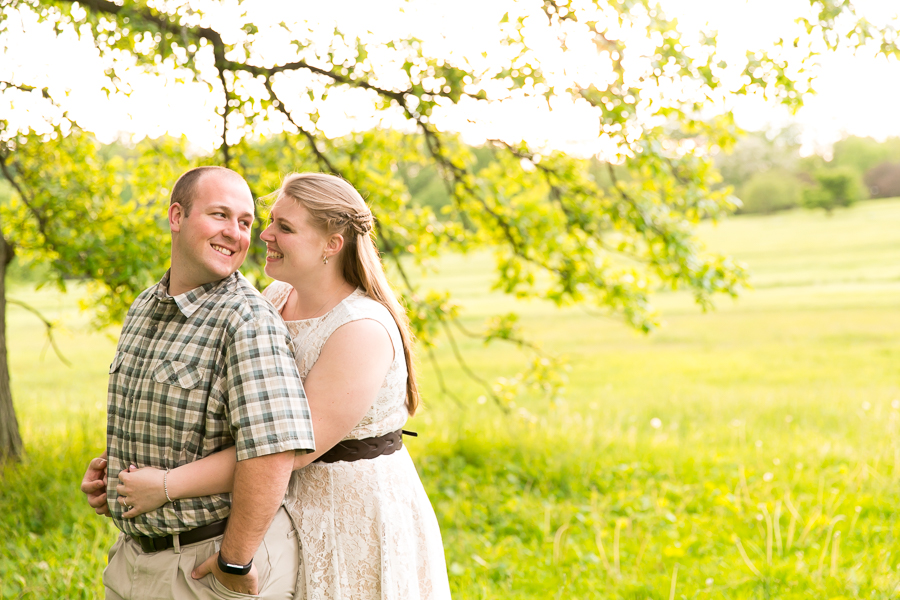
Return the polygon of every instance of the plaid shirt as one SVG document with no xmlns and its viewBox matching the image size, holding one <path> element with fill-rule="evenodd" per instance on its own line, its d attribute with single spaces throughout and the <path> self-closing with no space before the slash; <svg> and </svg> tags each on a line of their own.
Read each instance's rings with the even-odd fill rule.
<svg viewBox="0 0 900 600">
<path fill-rule="evenodd" d="M 144 291 L 130 307 L 109 373 L 107 442 L 108 452 L 108 503 L 117 526 L 127 534 L 158 536 L 181 532 L 221 520 L 230 514 L 230 494 L 178 500 L 133 519 L 123 519 L 116 492 L 117 474 L 132 464 L 138 467 L 174 468 L 236 445 L 237 461 L 292 450 L 304 452 L 314 450 L 314 435 L 307 401 L 289 344 L 289 332 L 274 307 L 255 290 L 239 272 L 175 297 L 167 295 L 169 273 L 156 285 Z"/>
</svg>

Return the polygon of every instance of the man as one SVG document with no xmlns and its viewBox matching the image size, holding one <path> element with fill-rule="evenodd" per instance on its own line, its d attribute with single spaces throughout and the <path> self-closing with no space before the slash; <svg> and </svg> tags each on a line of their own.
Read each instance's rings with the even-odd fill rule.
<svg viewBox="0 0 900 600">
<path fill-rule="evenodd" d="M 95 510 L 109 513 L 122 533 L 110 552 L 104 579 L 107 598 L 233 598 L 233 592 L 288 599 L 293 597 L 299 560 L 297 541 L 282 503 L 296 452 L 313 451 L 314 440 L 307 402 L 289 345 L 289 334 L 277 311 L 237 272 L 247 253 L 254 216 L 254 202 L 246 182 L 236 172 L 218 167 L 201 167 L 182 174 L 172 191 L 168 217 L 172 237 L 171 268 L 160 282 L 139 295 L 128 312 L 110 371 L 108 398 L 107 454 L 92 462 L 81 486 Z M 123 518 L 128 499 L 116 497 L 117 474 L 133 465 L 170 469 L 235 445 L 237 456 L 233 493 L 175 501 L 135 518 Z"/>
</svg>

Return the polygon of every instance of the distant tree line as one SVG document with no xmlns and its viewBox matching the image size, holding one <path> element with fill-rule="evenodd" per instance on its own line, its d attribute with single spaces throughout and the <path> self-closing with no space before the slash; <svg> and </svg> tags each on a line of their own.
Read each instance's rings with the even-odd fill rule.
<svg viewBox="0 0 900 600">
<path fill-rule="evenodd" d="M 803 206 L 812 209 L 823 209 L 829 213 L 837 208 L 849 206 L 860 200 L 900 196 L 900 138 L 889 138 L 882 142 L 866 137 L 850 136 L 835 143 L 832 158 L 828 160 L 820 155 L 800 156 L 797 128 L 790 127 L 776 132 L 751 132 L 739 139 L 731 153 L 720 153 L 716 158 L 715 163 L 723 178 L 721 185 L 730 186 L 741 201 L 738 213 L 771 213 Z"/>
<path fill-rule="evenodd" d="M 773 132 L 749 132 L 738 139 L 732 151 L 719 153 L 714 162 L 722 177 L 720 188 L 730 187 L 741 203 L 736 212 L 740 214 L 767 214 L 795 208 L 823 209 L 828 213 L 866 199 L 900 197 L 900 138 L 889 138 L 881 142 L 869 137 L 850 136 L 835 143 L 831 160 L 816 154 L 804 157 L 800 156 L 799 130 L 793 127 Z M 414 203 L 429 207 L 441 215 L 441 208 L 452 205 L 452 199 L 436 168 L 412 166 L 400 172 Z M 629 180 L 628 165 L 614 166 L 592 158 L 587 169 L 592 180 L 600 189 L 612 189 L 615 183 L 609 168 L 623 180 Z M 475 172 L 486 168 L 495 162 L 494 149 L 489 145 L 469 149 L 476 158 Z"/>
</svg>

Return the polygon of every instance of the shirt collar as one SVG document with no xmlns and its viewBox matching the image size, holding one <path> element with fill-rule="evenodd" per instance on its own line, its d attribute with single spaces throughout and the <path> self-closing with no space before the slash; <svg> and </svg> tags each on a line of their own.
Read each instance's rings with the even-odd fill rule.
<svg viewBox="0 0 900 600">
<path fill-rule="evenodd" d="M 186 318 L 190 318 L 209 296 L 221 287 L 229 290 L 237 283 L 240 273 L 236 272 L 224 279 L 203 285 L 176 296 L 171 296 L 168 292 L 170 277 L 170 270 L 168 270 L 163 277 L 156 285 L 151 296 L 162 302 L 174 302 L 180 311 Z"/>
</svg>

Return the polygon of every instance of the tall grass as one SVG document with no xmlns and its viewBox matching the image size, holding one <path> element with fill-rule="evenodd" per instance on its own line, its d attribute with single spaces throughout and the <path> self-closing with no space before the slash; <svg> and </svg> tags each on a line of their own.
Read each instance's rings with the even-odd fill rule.
<svg viewBox="0 0 900 600">
<path fill-rule="evenodd" d="M 424 364 L 425 409 L 410 425 L 421 434 L 408 443 L 440 520 L 452 585 L 456 598 L 894 598 L 900 595 L 900 523 L 895 515 L 900 497 L 900 311 L 900 220 L 900 201 L 869 202 L 831 218 L 799 211 L 770 217 L 738 217 L 702 233 L 709 244 L 749 263 L 755 287 L 737 302 L 723 302 L 714 313 L 701 314 L 683 294 L 666 294 L 657 299 L 667 327 L 648 338 L 577 308 L 559 311 L 541 302 L 518 303 L 490 292 L 489 254 L 446 257 L 429 285 L 453 289 L 464 305 L 467 325 L 474 328 L 490 313 L 518 309 L 527 333 L 570 360 L 567 400 L 552 405 L 524 396 L 510 417 L 476 400 L 484 391 L 465 377 L 444 349 L 439 353 L 445 377 L 465 403 L 463 408 L 438 396 L 434 373 Z M 89 598 L 103 595 L 99 576 L 116 529 L 88 509 L 76 489 L 86 462 L 103 447 L 105 384 L 114 342 L 105 334 L 89 334 L 74 297 L 21 288 L 14 291 L 69 325 L 59 342 L 76 367 L 68 369 L 49 354 L 41 359 L 44 344 L 39 322 L 13 306 L 9 315 L 15 396 L 27 449 L 26 462 L 3 471 L 0 498 L 0 573 L 3 598 Z M 462 341 L 470 365 L 487 378 L 515 369 L 518 358 L 512 349 Z"/>
</svg>

